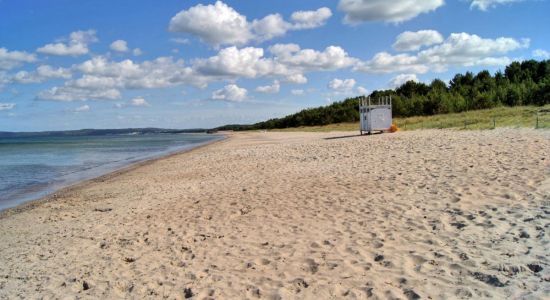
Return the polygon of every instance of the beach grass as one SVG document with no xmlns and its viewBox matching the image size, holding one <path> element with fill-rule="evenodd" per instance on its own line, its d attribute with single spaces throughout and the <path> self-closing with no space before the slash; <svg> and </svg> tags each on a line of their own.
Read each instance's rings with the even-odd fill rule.
<svg viewBox="0 0 550 300">
<path fill-rule="evenodd" d="M 524 128 L 550 128 L 550 104 L 542 107 L 534 106 L 499 107 L 491 109 L 470 111 L 467 112 L 403 118 L 394 118 L 394 123 L 402 130 L 437 129 L 450 128 L 464 130 L 470 130 L 491 129 L 501 127 Z M 354 131 L 359 129 L 359 122 L 353 122 L 349 123 L 339 123 L 320 126 L 314 126 L 279 129 L 273 131 L 285 131 L 290 132 L 294 131 L 315 132 L 346 131 Z M 538 123 L 537 120 L 537 111 L 538 113 Z"/>
</svg>

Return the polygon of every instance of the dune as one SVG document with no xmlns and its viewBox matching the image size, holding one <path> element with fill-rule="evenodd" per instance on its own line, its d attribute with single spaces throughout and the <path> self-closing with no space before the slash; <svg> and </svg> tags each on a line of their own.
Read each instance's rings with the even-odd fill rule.
<svg viewBox="0 0 550 300">
<path fill-rule="evenodd" d="M 383 298 L 418 299 L 515 298 L 541 299 L 550 297 L 550 132 L 530 129 L 497 129 L 481 131 L 426 130 L 367 136 L 338 132 L 324 133 L 251 132 L 231 134 L 228 139 L 190 152 L 174 155 L 64 189 L 49 197 L 5 212 L 0 217 L 0 298 L 67 298 L 274 299 L 346 299 Z"/>
</svg>

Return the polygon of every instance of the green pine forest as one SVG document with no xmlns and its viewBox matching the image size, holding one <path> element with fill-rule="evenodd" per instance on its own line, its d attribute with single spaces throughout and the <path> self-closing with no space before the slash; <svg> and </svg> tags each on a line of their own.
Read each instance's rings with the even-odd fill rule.
<svg viewBox="0 0 550 300">
<path fill-rule="evenodd" d="M 485 70 L 475 74 L 468 72 L 464 74 L 456 74 L 448 84 L 439 79 L 435 79 L 429 84 L 410 81 L 393 90 L 378 90 L 371 93 L 371 98 L 375 99 L 385 96 L 392 96 L 393 102 L 393 116 L 398 117 L 427 116 L 493 108 L 504 106 L 542 106 L 550 103 L 550 60 L 541 61 L 531 60 L 520 62 L 513 62 L 505 68 L 504 72 L 499 71 L 492 75 L 489 71 Z M 228 125 L 217 128 L 219 130 L 284 129 L 305 126 L 319 126 L 337 123 L 355 122 L 359 120 L 358 106 L 360 97 L 356 97 L 333 103 L 327 106 L 305 109 L 299 112 L 280 118 L 276 118 L 250 125 Z"/>
</svg>

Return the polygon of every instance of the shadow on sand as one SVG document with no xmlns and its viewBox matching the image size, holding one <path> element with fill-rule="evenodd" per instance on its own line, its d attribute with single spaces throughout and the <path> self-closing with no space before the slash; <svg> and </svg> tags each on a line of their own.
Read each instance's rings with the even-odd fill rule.
<svg viewBox="0 0 550 300">
<path fill-rule="evenodd" d="M 361 134 L 352 135 L 340 136 L 324 138 L 324 140 L 331 140 L 340 139 L 351 138 L 356 137 L 365 136 L 381 134 L 384 132 L 374 132 L 370 134 L 366 134 L 360 135 Z"/>
</svg>

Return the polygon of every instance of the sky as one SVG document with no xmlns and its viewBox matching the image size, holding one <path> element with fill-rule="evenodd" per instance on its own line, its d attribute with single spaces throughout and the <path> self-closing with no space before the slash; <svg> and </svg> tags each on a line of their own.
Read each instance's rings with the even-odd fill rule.
<svg viewBox="0 0 550 300">
<path fill-rule="evenodd" d="M 459 72 L 487 70 L 496 72 L 515 60 L 550 58 L 550 2 L 546 0 L 370 0 L 187 1 L 179 0 L 148 1 L 144 0 L 90 1 L 64 0 L 0 0 L 0 131 L 28 131 L 144 127 L 175 128 L 210 128 L 224 124 L 251 123 L 282 116 L 310 107 L 325 105 L 350 97 L 369 94 L 372 90 L 393 88 L 409 80 L 430 83 L 435 77 L 447 81 Z"/>
</svg>

